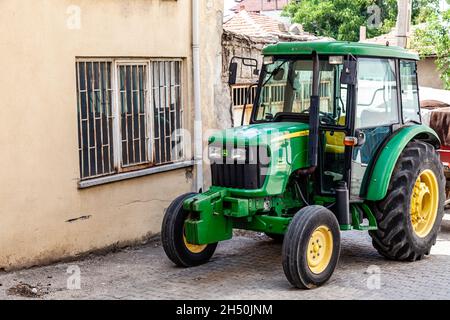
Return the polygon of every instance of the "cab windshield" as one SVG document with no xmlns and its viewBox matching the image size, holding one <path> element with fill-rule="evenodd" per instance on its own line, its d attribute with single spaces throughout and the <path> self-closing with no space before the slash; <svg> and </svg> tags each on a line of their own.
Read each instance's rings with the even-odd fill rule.
<svg viewBox="0 0 450 320">
<path fill-rule="evenodd" d="M 280 114 L 285 113 L 298 114 L 307 116 L 309 112 L 310 102 L 310 98 L 312 93 L 313 73 L 313 61 L 309 59 L 298 60 L 283 59 L 264 65 L 262 84 L 259 99 L 256 103 L 255 121 L 275 121 Z M 328 58 L 320 60 L 320 70 L 319 74 L 320 84 L 319 88 L 320 102 L 320 115 L 321 123 L 332 126 L 345 126 L 346 103 L 347 89 L 346 85 L 341 86 L 339 80 L 342 69 L 342 65 L 334 65 L 330 64 Z"/>
</svg>

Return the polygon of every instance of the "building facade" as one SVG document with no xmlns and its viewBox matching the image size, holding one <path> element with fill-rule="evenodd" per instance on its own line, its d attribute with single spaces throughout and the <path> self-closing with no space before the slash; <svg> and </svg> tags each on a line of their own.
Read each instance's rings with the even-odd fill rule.
<svg viewBox="0 0 450 320">
<path fill-rule="evenodd" d="M 430 56 L 422 57 L 420 61 L 417 63 L 418 73 L 419 86 L 431 88 L 436 89 L 444 89 L 444 84 L 440 76 L 440 72 L 437 67 L 436 62 L 437 57 L 432 55 Z"/>
<path fill-rule="evenodd" d="M 159 232 L 164 211 L 173 199 L 183 193 L 193 191 L 195 171 L 191 155 L 193 123 L 192 38 L 192 0 L 100 0 L 2 0 L 0 4 L 0 56 L 3 64 L 0 79 L 0 93 L 2 100 L 0 111 L 0 144 L 3 156 L 0 161 L 0 269 L 6 270 L 51 262 L 104 248 L 138 243 Z M 200 0 L 201 54 L 201 97 L 204 129 L 220 127 L 215 116 L 215 94 L 221 86 L 221 44 L 223 1 Z"/>
</svg>

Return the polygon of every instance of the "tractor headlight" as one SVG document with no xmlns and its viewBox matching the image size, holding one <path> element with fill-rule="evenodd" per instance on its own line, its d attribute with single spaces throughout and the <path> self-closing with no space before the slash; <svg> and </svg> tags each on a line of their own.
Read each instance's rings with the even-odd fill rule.
<svg viewBox="0 0 450 320">
<path fill-rule="evenodd" d="M 213 146 L 209 146 L 209 154 L 208 152 L 209 159 L 214 160 L 218 160 L 223 158 L 224 154 L 223 150 L 221 147 Z"/>
<path fill-rule="evenodd" d="M 231 158 L 234 160 L 241 162 L 245 162 L 246 160 L 246 149 L 244 148 L 235 148 L 231 150 Z"/>
</svg>

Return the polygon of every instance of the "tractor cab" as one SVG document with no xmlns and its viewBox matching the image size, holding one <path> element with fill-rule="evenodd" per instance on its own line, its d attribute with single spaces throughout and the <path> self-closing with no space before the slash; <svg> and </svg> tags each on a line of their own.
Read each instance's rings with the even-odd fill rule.
<svg viewBox="0 0 450 320">
<path fill-rule="evenodd" d="M 351 230 L 368 231 L 377 250 L 388 259 L 415 261 L 427 255 L 435 242 L 444 211 L 445 179 L 437 151 L 441 142 L 435 132 L 421 123 L 416 62 L 420 57 L 401 48 L 348 42 L 302 42 L 271 45 L 263 50 L 263 64 L 248 124 L 222 131 L 209 137 L 208 156 L 211 166 L 212 187 L 201 194 L 192 193 L 180 196 L 168 208 L 162 227 L 162 239 L 166 254 L 177 265 L 187 267 L 206 263 L 214 252 L 218 242 L 232 238 L 234 228 L 264 233 L 274 240 L 282 242 L 283 269 L 290 283 L 299 288 L 312 288 L 323 284 L 331 277 L 340 255 L 340 231 Z M 230 69 L 230 84 L 235 84 L 237 67 L 234 61 Z"/>
<path fill-rule="evenodd" d="M 321 43 L 281 44 L 269 47 L 264 50 L 264 61 L 256 98 L 251 113 L 250 124 L 282 122 L 295 122 L 310 123 L 311 98 L 314 94 L 313 89 L 316 84 L 318 106 L 314 109 L 319 119 L 318 126 L 317 167 L 317 192 L 323 195 L 333 194 L 336 186 L 343 180 L 351 188 L 350 197 L 354 200 L 363 199 L 366 191 L 363 182 L 368 167 L 376 152 L 385 140 L 403 126 L 410 124 L 421 124 L 418 91 L 416 56 L 398 48 L 374 46 L 365 44 L 333 43 Z M 380 51 L 372 58 L 362 51 L 371 49 Z M 298 54 L 303 51 L 309 51 L 308 54 Z M 309 140 L 315 144 L 314 139 Z M 340 51 L 342 55 L 336 55 Z"/>
</svg>

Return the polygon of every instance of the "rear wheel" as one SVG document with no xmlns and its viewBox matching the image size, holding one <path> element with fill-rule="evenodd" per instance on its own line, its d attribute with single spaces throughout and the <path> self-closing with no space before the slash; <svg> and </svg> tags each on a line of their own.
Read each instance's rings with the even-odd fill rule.
<svg viewBox="0 0 450 320">
<path fill-rule="evenodd" d="M 187 241 L 184 228 L 185 222 L 189 217 L 189 213 L 183 209 L 183 204 L 185 200 L 196 195 L 195 193 L 189 193 L 180 196 L 172 202 L 166 212 L 162 225 L 161 237 L 164 250 L 169 259 L 177 265 L 183 267 L 190 267 L 200 265 L 208 262 L 214 253 L 217 246 L 217 244 L 199 245 L 192 244 Z"/>
<path fill-rule="evenodd" d="M 378 230 L 370 232 L 374 246 L 380 254 L 390 259 L 413 261 L 422 259 L 424 255 L 428 255 L 436 240 L 444 212 L 445 192 L 445 179 L 442 165 L 434 148 L 429 144 L 419 141 L 414 141 L 409 143 L 400 156 L 393 173 L 386 198 L 372 205 L 378 224 Z"/>
<path fill-rule="evenodd" d="M 284 239 L 282 251 L 282 261 L 285 274 L 289 282 L 295 287 L 305 289 L 310 289 L 321 285 L 328 281 L 337 266 L 340 252 L 340 231 L 337 219 L 331 211 L 321 206 L 309 206 L 300 210 L 294 217 L 289 227 Z"/>
</svg>

